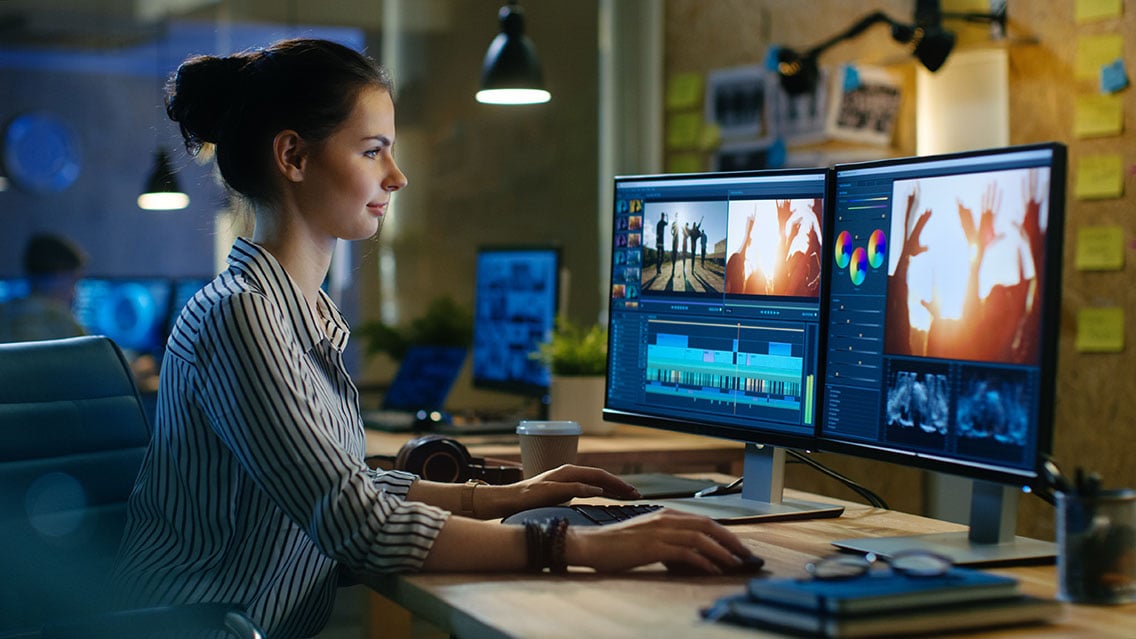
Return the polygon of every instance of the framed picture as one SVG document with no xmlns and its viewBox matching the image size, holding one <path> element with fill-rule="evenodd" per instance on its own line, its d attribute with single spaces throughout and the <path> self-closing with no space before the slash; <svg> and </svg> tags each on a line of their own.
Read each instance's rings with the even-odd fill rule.
<svg viewBox="0 0 1136 639">
<path fill-rule="evenodd" d="M 891 144 L 902 95 L 899 83 L 886 69 L 875 67 L 859 67 L 845 66 L 840 69 L 828 118 L 828 134 L 833 139 L 887 146 Z"/>
<path fill-rule="evenodd" d="M 767 71 L 761 66 L 753 65 L 715 70 L 708 74 L 705 104 L 705 122 L 717 125 L 722 138 L 753 138 L 763 135 L 767 108 Z"/>
</svg>

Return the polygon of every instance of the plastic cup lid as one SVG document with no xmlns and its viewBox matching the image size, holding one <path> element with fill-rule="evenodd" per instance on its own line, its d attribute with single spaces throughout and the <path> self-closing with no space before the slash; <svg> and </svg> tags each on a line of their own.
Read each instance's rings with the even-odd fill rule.
<svg viewBox="0 0 1136 639">
<path fill-rule="evenodd" d="M 576 421 L 536 421 L 527 420 L 519 422 L 515 433 L 527 435 L 579 435 L 583 432 L 581 427 Z"/>
</svg>

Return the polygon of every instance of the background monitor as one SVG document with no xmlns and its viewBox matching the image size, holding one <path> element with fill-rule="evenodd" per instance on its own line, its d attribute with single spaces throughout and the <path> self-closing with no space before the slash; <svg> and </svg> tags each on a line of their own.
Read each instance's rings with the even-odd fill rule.
<svg viewBox="0 0 1136 639">
<path fill-rule="evenodd" d="M 25 297 L 30 293 L 30 285 L 27 279 L 23 277 L 13 277 L 11 278 L 0 278 L 0 303 L 13 299 Z"/>
<path fill-rule="evenodd" d="M 558 309 L 559 277 L 559 248 L 545 247 L 483 247 L 478 250 L 474 299 L 472 360 L 472 384 L 477 387 L 542 398 L 541 405 L 546 406 L 551 377 L 549 367 L 534 356 L 542 344 L 550 340 Z"/>
<path fill-rule="evenodd" d="M 171 292 L 170 280 L 164 279 L 135 279 L 83 278 L 78 281 L 73 307 L 75 317 L 88 333 L 105 335 L 109 337 L 125 350 L 158 355 L 164 350 Z"/>
<path fill-rule="evenodd" d="M 828 199 L 831 205 L 824 286 L 829 298 L 824 319 L 826 342 L 820 446 L 826 449 L 975 478 L 969 534 L 918 539 L 882 540 L 840 545 L 886 554 L 922 543 L 963 563 L 991 563 L 1052 555 L 1052 545 L 1013 537 L 1019 488 L 1041 485 L 1041 462 L 1051 449 L 1060 294 L 1065 186 L 1065 148 L 1056 143 L 937 156 L 835 166 Z"/>
<path fill-rule="evenodd" d="M 659 500 L 670 506 L 730 521 L 839 515 L 842 508 L 782 498 L 784 450 L 777 447 L 811 447 L 815 442 L 820 325 L 823 201 L 826 179 L 824 168 L 773 171 L 615 177 L 608 363 L 604 415 L 606 419 L 747 442 L 742 494 L 699 499 Z"/>
</svg>

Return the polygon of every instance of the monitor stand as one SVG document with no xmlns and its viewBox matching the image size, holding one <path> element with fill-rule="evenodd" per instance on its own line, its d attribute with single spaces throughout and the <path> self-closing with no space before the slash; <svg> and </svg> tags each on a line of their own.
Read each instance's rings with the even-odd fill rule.
<svg viewBox="0 0 1136 639">
<path fill-rule="evenodd" d="M 971 500 L 970 527 L 968 532 L 943 533 L 898 537 L 835 540 L 832 544 L 842 549 L 888 557 L 898 552 L 916 549 L 931 551 L 948 557 L 957 565 L 982 566 L 1043 563 L 1051 563 L 1056 555 L 1056 544 L 1015 535 L 1019 491 L 1013 486 L 974 480 Z"/>
<path fill-rule="evenodd" d="M 707 516 L 725 524 L 839 517 L 843 512 L 843 506 L 783 498 L 785 450 L 777 447 L 746 443 L 744 459 L 744 478 L 741 493 L 674 499 L 659 499 L 652 502 L 677 510 Z"/>
</svg>

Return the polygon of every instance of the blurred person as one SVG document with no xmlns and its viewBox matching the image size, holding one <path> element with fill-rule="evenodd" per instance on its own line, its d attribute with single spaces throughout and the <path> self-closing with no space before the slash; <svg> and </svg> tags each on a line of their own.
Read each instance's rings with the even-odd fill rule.
<svg viewBox="0 0 1136 639">
<path fill-rule="evenodd" d="M 39 233 L 28 239 L 23 252 L 23 270 L 29 284 L 29 295 L 12 299 L 0 304 L 0 342 L 20 342 L 73 337 L 85 334 L 85 330 L 74 317 L 72 310 L 76 284 L 82 273 L 87 259 L 83 249 L 67 238 L 57 234 Z"/>
</svg>

